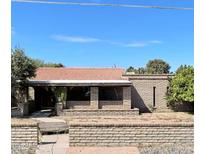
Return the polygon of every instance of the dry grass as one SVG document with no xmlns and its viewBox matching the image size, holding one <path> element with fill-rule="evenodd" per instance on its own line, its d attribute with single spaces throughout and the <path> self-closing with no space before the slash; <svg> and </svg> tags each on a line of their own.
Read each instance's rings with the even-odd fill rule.
<svg viewBox="0 0 205 154">
<path fill-rule="evenodd" d="M 11 118 L 11 124 L 24 124 L 22 125 L 26 124 L 25 125 L 33 124 L 37 123 L 35 121 L 29 118 Z"/>
<path fill-rule="evenodd" d="M 131 124 L 140 123 L 164 123 L 183 122 L 193 122 L 194 120 L 194 115 L 192 114 L 181 112 L 172 112 L 168 113 L 145 113 L 138 116 L 133 117 L 117 116 L 100 116 L 92 117 L 94 116 L 88 117 L 77 117 L 61 116 L 51 117 L 53 118 L 62 119 L 68 122 L 69 123 L 93 123 L 106 123 L 110 124 L 117 123 L 127 123 Z M 36 121 L 31 119 L 32 118 L 11 118 L 11 123 L 14 124 L 32 124 L 36 123 Z"/>
<path fill-rule="evenodd" d="M 142 114 L 139 118 L 141 120 L 152 120 L 150 121 L 155 120 L 159 121 L 162 120 L 174 121 L 183 122 L 188 122 L 192 121 L 192 123 L 194 119 L 194 115 L 192 114 L 187 113 L 183 112 L 172 112 L 168 113 L 146 113 Z"/>
<path fill-rule="evenodd" d="M 63 119 L 69 123 L 106 123 L 110 124 L 117 123 L 127 123 L 131 124 L 140 123 L 163 123 L 184 122 L 188 122 L 192 123 L 194 120 L 194 115 L 192 114 L 181 112 L 175 112 L 171 113 L 145 113 L 138 116 L 133 117 L 115 116 L 109 116 L 85 117 L 69 117 L 65 116 L 57 117 L 55 118 L 59 118 Z"/>
</svg>

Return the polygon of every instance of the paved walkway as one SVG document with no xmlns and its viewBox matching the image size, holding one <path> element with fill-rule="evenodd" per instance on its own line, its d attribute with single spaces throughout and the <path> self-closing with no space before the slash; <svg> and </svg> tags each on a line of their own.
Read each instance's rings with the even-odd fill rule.
<svg viewBox="0 0 205 154">
<path fill-rule="evenodd" d="M 43 135 L 42 137 L 42 141 L 40 145 L 38 145 L 38 147 L 36 151 L 36 154 L 66 154 L 68 153 L 69 143 L 69 135 L 67 134 L 60 134 L 56 135 Z"/>
<path fill-rule="evenodd" d="M 37 150 L 36 149 L 36 154 L 139 154 L 138 148 L 136 147 L 69 147 L 69 134 L 60 134 L 56 135 L 43 135 L 41 144 L 39 144 Z"/>
<path fill-rule="evenodd" d="M 69 148 L 69 149 L 67 154 L 139 154 L 138 148 L 136 147 L 73 147 Z"/>
<path fill-rule="evenodd" d="M 42 138 L 42 142 L 38 147 L 36 151 L 36 154 L 139 154 L 138 148 L 136 147 L 69 147 L 69 135 L 67 134 L 59 134 L 57 135 L 43 135 Z"/>
</svg>

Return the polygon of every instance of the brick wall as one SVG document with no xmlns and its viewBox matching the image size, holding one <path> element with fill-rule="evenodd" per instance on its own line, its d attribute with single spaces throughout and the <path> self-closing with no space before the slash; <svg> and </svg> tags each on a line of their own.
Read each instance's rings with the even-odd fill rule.
<svg viewBox="0 0 205 154">
<path fill-rule="evenodd" d="M 169 82 L 168 80 L 169 76 L 167 75 L 126 75 L 132 83 L 133 84 L 131 92 L 132 94 L 131 98 L 132 102 L 132 108 L 139 108 L 140 112 L 149 112 L 153 111 L 153 87 L 155 87 L 155 103 L 156 111 L 166 111 L 170 110 L 167 107 L 167 102 L 165 98 L 167 90 L 168 85 L 169 87 Z"/>
<path fill-rule="evenodd" d="M 22 150 L 24 151 L 26 150 L 35 151 L 36 148 L 38 143 L 38 126 L 35 122 L 35 124 L 12 124 L 11 127 L 11 148 L 14 153 L 14 151 L 18 151 L 18 152 Z"/>
<path fill-rule="evenodd" d="M 69 107 L 69 109 L 92 109 L 92 106 L 89 104 L 91 104 L 90 101 L 67 101 L 67 103 Z"/>
<path fill-rule="evenodd" d="M 123 101 L 99 101 L 99 109 L 123 109 Z"/>
<path fill-rule="evenodd" d="M 60 115 L 64 116 L 68 116 L 70 117 L 75 116 L 80 117 L 85 116 L 83 117 L 96 116 L 127 116 L 125 117 L 130 116 L 139 116 L 139 110 L 137 109 L 123 110 L 125 109 L 104 109 L 98 110 L 100 109 L 92 110 L 94 109 L 87 110 L 89 109 L 85 110 L 78 110 L 64 109 L 62 113 Z"/>
<path fill-rule="evenodd" d="M 98 94 L 99 88 L 97 87 L 91 87 L 90 91 L 91 89 L 90 96 L 91 108 L 94 109 L 98 109 Z"/>
<path fill-rule="evenodd" d="M 131 109 L 131 87 L 123 87 L 123 108 L 125 109 L 129 109 L 127 110 Z"/>
<path fill-rule="evenodd" d="M 194 136 L 193 123 L 182 123 L 174 124 L 168 124 L 70 124 L 69 129 L 69 141 L 70 146 L 130 146 L 149 145 L 166 143 L 167 144 L 193 144 Z"/>
<path fill-rule="evenodd" d="M 143 74 L 138 75 L 134 74 L 136 75 L 123 75 L 126 77 L 132 82 L 131 99 L 132 108 L 139 108 L 140 112 L 170 112 L 174 111 L 189 112 L 193 112 L 194 106 L 193 108 L 193 103 L 189 104 L 189 103 L 180 104 L 176 106 L 167 106 L 166 93 L 169 86 L 169 80 L 174 76 L 172 75 L 141 75 Z M 155 108 L 153 105 L 153 87 L 155 87 Z"/>
</svg>

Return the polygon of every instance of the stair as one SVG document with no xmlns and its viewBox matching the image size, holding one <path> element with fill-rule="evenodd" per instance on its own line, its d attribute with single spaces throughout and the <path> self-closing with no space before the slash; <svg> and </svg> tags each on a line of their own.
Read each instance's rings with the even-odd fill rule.
<svg viewBox="0 0 205 154">
<path fill-rule="evenodd" d="M 55 134 L 62 133 L 68 133 L 68 125 L 64 122 L 40 122 L 39 125 L 39 127 L 41 134 L 44 134 L 55 133 L 53 134 L 57 133 Z"/>
<path fill-rule="evenodd" d="M 66 122 L 67 121 L 61 120 L 63 119 L 58 119 L 50 117 L 48 119 L 48 117 L 46 118 L 31 118 L 34 120 L 38 122 L 39 124 L 39 129 L 41 134 L 48 134 L 55 133 L 53 134 L 64 133 L 68 133 L 68 126 Z"/>
</svg>

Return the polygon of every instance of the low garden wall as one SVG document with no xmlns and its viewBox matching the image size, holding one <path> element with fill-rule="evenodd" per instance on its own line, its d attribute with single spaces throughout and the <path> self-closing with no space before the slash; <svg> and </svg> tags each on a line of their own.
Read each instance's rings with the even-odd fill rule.
<svg viewBox="0 0 205 154">
<path fill-rule="evenodd" d="M 123 110 L 125 109 L 111 110 L 113 109 L 105 110 L 107 109 L 88 110 L 80 110 L 64 109 L 60 114 L 60 115 L 65 116 L 79 116 L 77 117 L 86 116 L 138 116 L 139 114 L 139 110 L 137 109 Z"/>
<path fill-rule="evenodd" d="M 21 153 L 27 151 L 29 153 L 35 153 L 35 150 L 39 141 L 39 135 L 38 124 L 36 123 L 27 123 L 29 124 L 23 123 L 19 123 L 21 124 L 16 123 L 12 123 L 11 128 L 11 145 L 12 153 Z"/>
<path fill-rule="evenodd" d="M 69 130 L 69 141 L 70 146 L 136 146 L 145 145 L 164 144 L 193 144 L 194 136 L 194 127 L 193 123 L 180 123 L 158 124 L 84 124 L 70 123 Z"/>
</svg>

